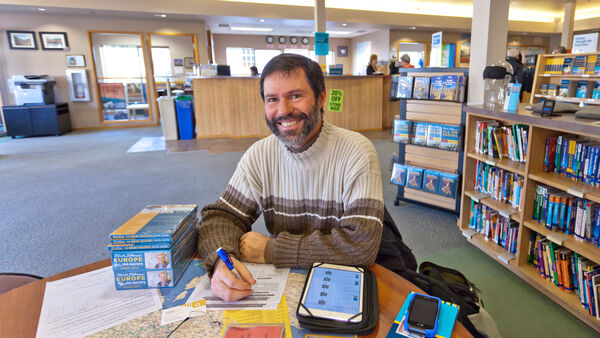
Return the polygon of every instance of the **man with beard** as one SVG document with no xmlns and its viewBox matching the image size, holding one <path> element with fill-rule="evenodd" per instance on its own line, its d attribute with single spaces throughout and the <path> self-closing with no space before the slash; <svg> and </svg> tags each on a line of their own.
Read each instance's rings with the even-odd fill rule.
<svg viewBox="0 0 600 338">
<path fill-rule="evenodd" d="M 237 300 L 252 294 L 253 277 L 241 261 L 273 264 L 277 267 L 309 268 L 314 261 L 367 267 L 375 261 L 381 238 L 384 209 L 379 161 L 373 144 L 361 134 L 336 127 L 323 119 L 326 94 L 323 74 L 319 65 L 306 57 L 294 54 L 282 54 L 272 59 L 265 67 L 261 75 L 260 90 L 264 103 L 266 123 L 274 134 L 253 144 L 243 156 L 223 195 L 214 203 L 203 208 L 199 234 L 199 251 L 205 262 L 213 293 L 227 301 Z M 231 254 L 234 267 L 242 279 L 237 278 L 219 258 L 216 251 L 220 246 Z M 252 231 L 252 225 L 262 212 L 271 237 Z"/>
</svg>

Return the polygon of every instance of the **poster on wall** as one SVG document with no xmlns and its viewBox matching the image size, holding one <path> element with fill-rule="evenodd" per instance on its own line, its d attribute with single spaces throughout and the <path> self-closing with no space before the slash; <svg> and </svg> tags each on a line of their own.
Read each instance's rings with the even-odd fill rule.
<svg viewBox="0 0 600 338">
<path fill-rule="evenodd" d="M 594 33 L 582 34 L 574 35 L 573 38 L 572 53 L 593 53 L 597 51 L 598 47 L 598 39 L 599 33 L 598 32 Z"/>
<path fill-rule="evenodd" d="M 461 35 L 460 46 L 460 54 L 459 67 L 468 67 L 470 62 L 470 53 L 471 49 L 470 44 L 470 35 L 468 34 L 463 34 Z"/>
<path fill-rule="evenodd" d="M 433 67 L 438 67 L 442 66 L 442 31 L 432 34 L 432 45 L 430 59 L 430 66 Z"/>
</svg>

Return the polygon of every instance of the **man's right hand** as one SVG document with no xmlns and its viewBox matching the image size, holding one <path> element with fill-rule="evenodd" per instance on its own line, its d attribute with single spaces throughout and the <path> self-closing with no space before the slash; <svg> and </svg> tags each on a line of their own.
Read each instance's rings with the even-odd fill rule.
<svg viewBox="0 0 600 338">
<path fill-rule="evenodd" d="M 239 261 L 235 258 L 231 257 L 235 269 L 243 280 L 238 279 L 232 271 L 227 266 L 223 261 L 219 260 L 216 265 L 214 271 L 211 281 L 211 291 L 216 295 L 225 301 L 229 302 L 238 300 L 253 294 L 252 285 L 256 283 L 251 273 L 247 269 L 244 264 Z"/>
</svg>

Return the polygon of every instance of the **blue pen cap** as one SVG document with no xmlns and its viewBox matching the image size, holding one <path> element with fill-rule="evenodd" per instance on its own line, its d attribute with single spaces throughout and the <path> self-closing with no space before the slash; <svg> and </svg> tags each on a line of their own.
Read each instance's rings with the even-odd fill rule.
<svg viewBox="0 0 600 338">
<path fill-rule="evenodd" d="M 233 263 L 227 251 L 226 251 L 221 247 L 216 250 L 216 251 L 221 259 L 227 266 L 230 270 L 233 270 L 234 268 Z"/>
</svg>

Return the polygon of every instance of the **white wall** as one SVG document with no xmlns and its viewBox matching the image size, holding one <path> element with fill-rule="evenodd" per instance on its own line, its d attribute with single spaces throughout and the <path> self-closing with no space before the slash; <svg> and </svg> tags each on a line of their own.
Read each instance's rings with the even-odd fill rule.
<svg viewBox="0 0 600 338">
<path fill-rule="evenodd" d="M 350 55 L 356 55 L 358 42 L 371 41 L 371 54 L 377 54 L 379 60 L 389 60 L 390 56 L 390 29 L 381 30 L 357 37 L 351 39 Z M 366 74 L 366 69 L 369 60 L 359 60 L 353 58 L 353 74 Z"/>
</svg>

